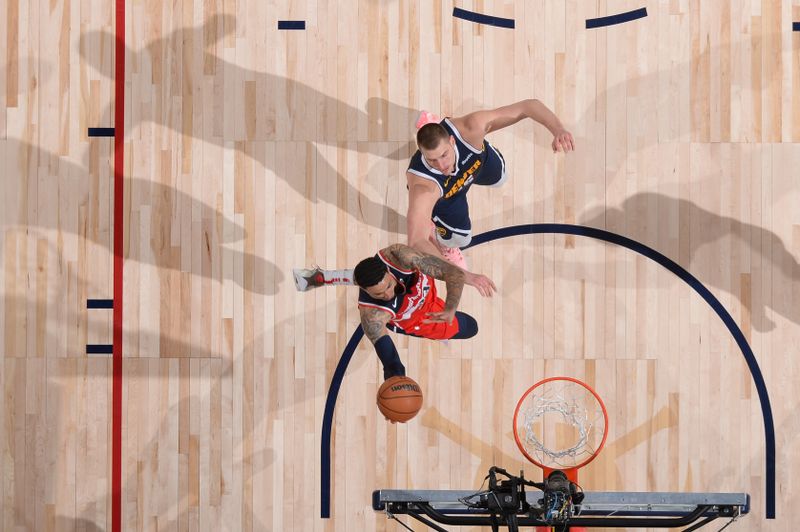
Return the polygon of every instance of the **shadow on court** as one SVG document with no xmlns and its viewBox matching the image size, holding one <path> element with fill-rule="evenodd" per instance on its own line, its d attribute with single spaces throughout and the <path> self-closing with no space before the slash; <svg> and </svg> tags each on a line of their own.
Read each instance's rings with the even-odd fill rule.
<svg viewBox="0 0 800 532">
<path fill-rule="evenodd" d="M 192 138 L 224 148 L 232 148 L 274 172 L 276 176 L 312 203 L 320 202 L 336 206 L 355 218 L 373 227 L 405 228 L 405 216 L 385 201 L 373 201 L 362 192 L 366 188 L 382 188 L 386 177 L 373 167 L 366 175 L 344 177 L 342 168 L 335 168 L 328 163 L 317 145 L 325 145 L 348 151 L 364 152 L 370 150 L 379 157 L 397 161 L 409 159 L 416 148 L 411 140 L 418 111 L 399 106 L 380 98 L 368 98 L 363 111 L 303 83 L 266 72 L 247 69 L 221 58 L 221 42 L 235 31 L 236 19 L 228 15 L 211 15 L 203 25 L 178 29 L 137 49 L 127 48 L 127 62 L 131 65 L 151 64 L 157 77 L 168 76 L 161 70 L 174 61 L 198 59 L 191 56 L 195 49 L 202 49 L 202 60 L 197 63 L 200 70 L 195 80 L 184 74 L 170 73 L 179 77 L 177 90 L 182 91 L 183 101 L 157 115 L 144 116 L 140 113 L 127 113 L 126 129 L 131 132 L 147 121 L 182 134 L 183 157 L 191 159 Z M 114 44 L 114 34 L 94 31 L 81 34 L 80 54 L 105 77 L 113 78 L 113 61 L 101 61 L 87 50 Z M 249 141 L 290 141 L 305 142 L 305 154 L 294 161 L 290 168 L 282 168 L 264 149 L 252 148 Z M 389 122 L 404 124 L 409 135 L 393 142 L 404 144 L 399 148 L 387 151 L 384 142 L 374 138 L 387 138 Z M 224 115 L 238 112 L 237 118 L 241 121 L 238 132 L 224 131 Z M 213 117 L 203 116 L 204 99 L 212 98 L 219 113 Z M 113 122 L 113 103 L 100 114 L 104 126 Z M 269 95 L 268 101 L 255 101 L 259 90 Z M 405 185 L 404 174 L 387 176 L 402 181 L 401 186 Z M 233 102 L 245 102 L 243 113 Z M 303 128 L 313 122 L 310 134 Z M 386 196 L 386 190 L 378 190 L 378 194 Z"/>
<path fill-rule="evenodd" d="M 277 457 L 265 436 L 283 437 L 270 423 L 285 409 L 314 400 L 291 384 L 283 387 L 282 375 L 295 375 L 291 320 L 300 328 L 317 313 L 323 316 L 339 306 L 329 305 L 321 310 L 275 322 L 267 332 L 237 350 L 231 337 L 221 339 L 225 353 L 193 344 L 197 341 L 190 337 L 166 339 L 158 333 L 125 330 L 125 395 L 135 402 L 123 405 L 128 434 L 123 443 L 123 511 L 137 513 L 137 503 L 159 511 L 160 523 L 183 523 L 194 518 L 199 488 L 204 491 L 204 499 L 224 496 L 235 483 L 242 499 L 230 502 L 243 523 L 242 529 L 269 530 L 269 524 L 259 523 L 260 516 L 283 511 L 279 503 L 270 511 L 271 499 L 263 500 L 274 477 L 270 469 Z M 24 332 L 37 320 L 48 321 L 60 314 L 49 304 L 43 304 L 26 291 L 18 295 L 4 294 L 3 309 L 7 327 L 19 331 L 20 342 L 7 337 L 7 341 L 21 348 L 15 356 L 36 352 L 42 367 L 52 367 L 52 372 L 26 370 L 26 358 L 11 359 L 7 375 L 27 392 L 3 390 L 22 399 L 34 392 L 28 388 L 41 381 L 40 395 L 50 406 L 54 418 L 60 421 L 47 428 L 49 445 L 72 447 L 90 437 L 95 449 L 107 449 L 110 439 L 107 415 L 110 403 L 110 357 L 87 358 L 82 352 L 65 353 L 62 338 L 40 340 L 42 346 L 58 346 L 58 352 L 39 351 L 40 345 L 26 345 L 33 337 Z M 12 142 L 14 150 L 21 155 L 11 163 L 24 166 L 22 176 L 78 176 L 78 184 L 85 182 L 86 168 L 24 143 Z M 90 527 L 93 515 L 105 515 L 106 496 L 94 499 L 86 492 L 83 506 L 77 505 L 77 526 Z M 34 412 L 37 406 L 17 401 L 22 409 L 14 415 L 18 423 L 15 433 L 33 441 L 44 434 L 46 416 L 37 417 L 39 430 L 27 436 L 25 423 L 32 423 L 25 412 Z M 167 478 L 188 489 L 175 492 L 177 499 L 160 501 L 152 496 L 146 505 L 139 496 Z M 77 432 L 71 427 L 68 415 L 62 421 L 57 409 L 75 412 L 87 396 L 101 398 L 88 417 L 79 417 Z M 61 461 L 54 448 L 23 464 L 32 469 Z M 162 357 L 139 357 L 137 347 L 141 343 L 162 347 Z M 38 477 L 47 485 L 60 486 L 67 472 L 56 470 Z M 254 408 L 245 397 L 246 389 L 263 394 L 260 407 Z M 28 234 L 34 225 L 24 212 L 20 231 Z M 86 231 L 91 222 L 76 223 L 85 229 L 79 234 L 90 240 L 101 238 Z M 55 254 L 59 263 L 64 260 L 56 245 L 44 239 L 50 245 L 46 254 Z M 221 422 L 233 415 L 247 420 L 233 423 L 233 431 Z M 198 376 L 184 369 L 205 365 L 209 369 Z M 42 328 L 46 336 L 63 334 L 47 324 Z M 94 331 L 108 325 L 107 321 L 83 326 Z M 207 427 L 191 428 L 197 419 L 210 420 Z M 334 358 L 322 362 L 330 373 L 337 362 Z M 57 305 L 74 306 L 76 301 L 61 297 Z M 102 459 L 91 466 L 106 474 Z M 59 186 L 58 179 L 47 179 L 48 186 Z M 217 210 L 194 206 L 217 216 Z M 310 383 L 316 370 L 306 369 Z M 93 320 L 91 311 L 78 319 Z M 203 464 L 210 464 L 210 473 L 204 474 Z M 91 285 L 92 281 L 78 279 L 78 283 Z M 254 359 L 262 359 L 262 365 L 254 365 Z M 240 472 L 231 479 L 228 471 Z M 202 464 L 198 478 L 197 459 Z M 132 184 L 150 187 L 149 182 Z M 174 390 L 180 389 L 176 404 Z M 256 378 L 266 368 L 266 376 Z M 197 384 L 189 395 L 184 392 Z M 16 448 L 24 455 L 23 445 Z M 145 398 L 144 404 L 133 398 Z M 92 456 L 88 450 L 80 456 Z M 275 355 L 267 361 L 268 352 Z"/>
<path fill-rule="evenodd" d="M 55 517 L 55 523 L 54 528 L 46 528 L 49 530 L 79 532 L 105 532 L 108 528 L 99 526 L 93 521 L 81 518 L 73 518 L 62 516 Z"/>
<path fill-rule="evenodd" d="M 781 113 L 781 76 L 767 71 L 751 73 L 744 64 L 758 65 L 770 63 L 776 54 L 785 56 L 784 62 L 790 61 L 791 51 L 782 46 L 782 33 L 743 30 L 751 39 L 729 40 L 712 46 L 713 30 L 704 23 L 698 36 L 681 34 L 682 42 L 675 45 L 688 48 L 690 61 L 677 61 L 672 57 L 663 57 L 663 42 L 658 39 L 644 39 L 637 51 L 617 46 L 618 58 L 598 61 L 597 68 L 608 68 L 609 72 L 601 77 L 588 78 L 588 94 L 593 96 L 577 103 L 573 117 L 564 117 L 565 125 L 571 122 L 580 134 L 575 140 L 592 151 L 589 165 L 602 165 L 605 185 L 627 179 L 629 164 L 635 168 L 643 157 L 659 157 L 656 146 L 672 143 L 781 142 L 780 121 L 775 122 L 769 116 Z M 736 64 L 740 64 L 735 74 L 727 72 L 715 81 L 714 76 L 719 65 Z M 611 79 L 612 60 L 620 82 L 601 86 L 596 82 Z M 588 31 L 587 44 L 594 42 L 603 33 Z M 655 24 L 656 18 L 646 18 L 636 24 Z M 652 59 L 646 62 L 641 60 L 645 53 Z"/>
<path fill-rule="evenodd" d="M 470 434 L 457 423 L 444 417 L 435 407 L 426 408 L 421 418 L 422 425 L 437 432 L 480 459 L 471 486 L 454 486 L 450 489 L 468 489 L 480 486 L 484 476 L 491 466 L 497 465 L 513 472 L 524 470 L 528 472 L 527 478 L 539 481 L 541 477 L 541 468 L 523 459 L 505 454 L 496 444 L 489 443 Z M 593 477 L 603 477 L 602 486 L 585 488 L 589 490 L 616 490 L 625 491 L 625 483 L 619 463 L 620 457 L 647 441 L 660 431 L 678 429 L 678 415 L 667 407 L 663 407 L 653 414 L 650 419 L 614 440 L 607 443 L 597 457 L 588 467 L 593 470 Z M 503 435 L 513 440 L 513 434 Z M 649 471 L 648 480 L 653 478 Z"/>
<path fill-rule="evenodd" d="M 126 212 L 133 220 L 125 236 L 125 259 L 148 264 L 177 273 L 186 272 L 212 280 L 236 282 L 246 290 L 264 295 L 277 294 L 284 277 L 281 271 L 274 263 L 251 252 L 235 250 L 233 244 L 243 241 L 246 251 L 248 238 L 253 239 L 241 224 L 223 215 L 221 204 L 209 204 L 167 185 L 136 177 L 127 177 L 126 182 Z M 7 184 L 5 190 L 15 190 L 17 203 L 24 206 L 35 202 L 37 209 L 28 211 L 23 208 L 15 218 L 6 211 L 4 222 L 6 229 L 17 226 L 24 231 L 31 227 L 71 233 L 107 249 L 113 255 L 112 208 L 110 199 L 113 192 L 112 152 L 99 154 L 96 141 L 84 154 L 80 164 L 18 139 L 4 140 L 8 175 L 20 177 L 17 185 Z M 142 223 L 150 228 L 150 239 L 145 242 L 139 241 Z M 243 268 L 241 276 L 224 264 L 226 260 Z M 109 200 L 89 201 L 93 198 L 108 196 Z M 108 165 L 105 172 L 99 172 L 100 164 Z M 187 260 L 186 245 L 192 250 Z M 93 293 L 88 297 L 100 297 Z"/>
<path fill-rule="evenodd" d="M 200 519 L 216 519 L 239 530 L 269 530 L 270 525 L 259 520 L 284 510 L 271 494 L 277 450 L 284 446 L 271 440 L 290 438 L 274 427 L 275 420 L 283 420 L 282 410 L 312 400 L 278 387 L 278 364 L 293 366 L 293 358 L 262 360 L 265 354 L 254 352 L 255 342 L 246 345 L 234 356 L 183 345 L 192 357 L 136 357 L 126 348 L 123 391 L 122 490 L 123 522 L 138 529 L 157 519 L 160 526 L 181 528 Z M 76 530 L 94 531 L 93 524 L 110 520 L 110 496 L 111 402 L 112 362 L 110 356 L 86 357 L 81 353 L 40 358 L 12 358 L 5 364 L 9 379 L 3 391 L 10 400 L 8 411 L 13 415 L 12 434 L 40 450 L 36 455 L 26 454 L 25 446 L 15 445 L 10 453 L 18 467 L 15 482 L 24 483 L 24 478 L 36 478 L 55 499 L 56 504 L 73 505 L 80 520 L 60 515 L 58 523 L 70 530 L 74 520 Z M 38 506 L 25 519 L 48 519 Z M 255 356 L 263 361 L 254 367 L 266 372 L 261 383 L 253 368 Z M 155 333 L 126 331 L 127 335 L 144 335 L 159 340 Z M 255 394 L 257 405 L 249 402 L 247 392 Z M 38 402 L 26 401 L 34 393 L 40 398 Z M 288 319 L 275 326 L 286 326 Z M 171 344 L 184 342 L 172 339 Z"/>
<path fill-rule="evenodd" d="M 580 224 L 601 228 L 610 228 L 659 251 L 678 263 L 705 284 L 728 293 L 739 300 L 747 315 L 734 317 L 747 336 L 748 318 L 755 330 L 765 332 L 774 330 L 775 324 L 768 315 L 768 309 L 800 325 L 800 308 L 793 302 L 792 295 L 800 275 L 800 265 L 779 237 L 766 229 L 725 216 L 715 214 L 689 201 L 649 192 L 643 192 L 628 197 L 618 208 L 596 209 L 580 216 Z M 653 236 L 655 228 L 660 234 L 668 232 L 661 228 L 647 227 L 646 221 L 656 212 L 656 218 L 672 235 L 670 243 Z M 719 257 L 730 257 L 729 261 L 721 262 Z M 669 245 L 673 251 L 664 248 Z"/>
</svg>

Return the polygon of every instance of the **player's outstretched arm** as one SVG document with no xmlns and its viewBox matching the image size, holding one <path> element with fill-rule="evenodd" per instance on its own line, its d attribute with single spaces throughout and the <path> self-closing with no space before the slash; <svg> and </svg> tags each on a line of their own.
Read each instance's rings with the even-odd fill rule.
<svg viewBox="0 0 800 532">
<path fill-rule="evenodd" d="M 405 369 L 400 359 L 399 355 L 386 327 L 391 317 L 387 311 L 372 307 L 360 306 L 361 325 L 366 335 L 374 345 L 377 354 L 383 366 L 384 374 L 384 379 L 398 375 L 405 375 Z"/>
<path fill-rule="evenodd" d="M 440 197 L 439 190 L 435 184 L 413 175 L 408 175 L 409 197 L 409 203 L 407 215 L 407 225 L 408 245 L 422 252 L 442 258 L 437 246 L 430 241 L 431 231 L 431 220 L 433 208 Z"/>
<path fill-rule="evenodd" d="M 401 266 L 409 269 L 415 268 L 428 275 L 445 282 L 446 286 L 446 296 L 444 312 L 436 314 L 442 314 L 441 320 L 432 320 L 450 322 L 455 315 L 465 283 L 465 271 L 441 258 L 422 253 L 407 246 L 397 244 L 389 247 L 387 251 L 393 255 Z"/>
<path fill-rule="evenodd" d="M 496 289 L 495 285 L 488 277 L 467 272 L 448 262 L 443 259 L 428 254 L 422 253 L 417 250 L 401 244 L 394 244 L 383 251 L 397 261 L 398 265 L 405 268 L 415 268 L 428 275 L 445 282 L 446 286 L 447 296 L 445 303 L 445 311 L 455 313 L 458 306 L 463 289 L 465 283 L 476 287 L 483 296 L 489 297 Z"/>
<path fill-rule="evenodd" d="M 509 105 L 490 110 L 477 111 L 455 120 L 470 134 L 482 137 L 489 133 L 512 125 L 526 118 L 530 118 L 546 127 L 554 136 L 552 147 L 554 151 L 570 151 L 575 149 L 575 144 L 572 135 L 563 125 L 557 116 L 545 105 L 537 99 L 527 99 Z"/>
<path fill-rule="evenodd" d="M 392 316 L 385 310 L 373 307 L 359 306 L 361 320 L 361 324 L 365 334 L 374 345 L 382 336 L 389 334 L 386 326 Z"/>
</svg>

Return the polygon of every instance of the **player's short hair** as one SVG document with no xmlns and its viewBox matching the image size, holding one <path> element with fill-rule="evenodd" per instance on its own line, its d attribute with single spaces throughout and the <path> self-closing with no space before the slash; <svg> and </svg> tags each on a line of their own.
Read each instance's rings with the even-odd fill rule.
<svg viewBox="0 0 800 532">
<path fill-rule="evenodd" d="M 442 140 L 448 140 L 450 135 L 446 129 L 439 123 L 434 122 L 423 125 L 417 132 L 416 138 L 418 147 L 427 150 L 432 150 L 436 148 Z"/>
<path fill-rule="evenodd" d="M 365 289 L 378 284 L 384 277 L 388 270 L 386 264 L 376 256 L 372 256 L 362 260 L 356 266 L 354 270 L 354 282 L 360 287 Z"/>
</svg>

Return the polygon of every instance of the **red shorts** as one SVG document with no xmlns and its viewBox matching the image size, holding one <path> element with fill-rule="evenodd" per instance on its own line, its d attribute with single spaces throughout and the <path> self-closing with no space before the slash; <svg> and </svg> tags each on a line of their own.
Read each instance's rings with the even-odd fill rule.
<svg viewBox="0 0 800 532">
<path fill-rule="evenodd" d="M 423 321 L 428 318 L 427 314 L 433 312 L 439 312 L 444 310 L 445 304 L 443 300 L 437 297 L 425 310 L 420 312 L 419 319 L 413 322 L 406 320 L 402 325 L 402 331 L 410 335 L 431 339 L 442 340 L 449 339 L 456 335 L 459 331 L 459 324 L 457 318 L 454 317 L 452 321 L 448 323 L 439 322 L 433 323 L 424 323 Z"/>
</svg>

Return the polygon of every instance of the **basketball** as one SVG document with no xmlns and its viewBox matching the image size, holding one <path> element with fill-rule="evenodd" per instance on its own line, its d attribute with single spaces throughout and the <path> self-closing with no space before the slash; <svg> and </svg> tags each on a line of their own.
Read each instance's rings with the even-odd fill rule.
<svg viewBox="0 0 800 532">
<path fill-rule="evenodd" d="M 411 378 L 404 376 L 395 376 L 385 380 L 377 392 L 377 404 L 380 411 L 388 420 L 399 422 L 405 422 L 413 418 L 421 409 L 423 401 L 423 395 L 420 386 Z"/>
</svg>

